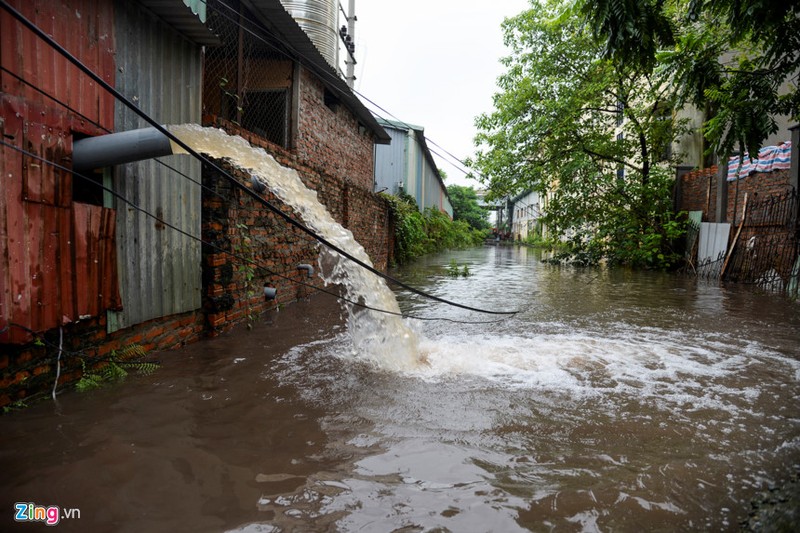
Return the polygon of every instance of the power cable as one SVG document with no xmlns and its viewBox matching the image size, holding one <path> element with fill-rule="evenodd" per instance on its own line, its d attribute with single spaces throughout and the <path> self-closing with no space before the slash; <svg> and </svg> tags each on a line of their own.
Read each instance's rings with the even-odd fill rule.
<svg viewBox="0 0 800 533">
<path fill-rule="evenodd" d="M 283 273 L 279 273 L 264 266 L 254 260 L 222 248 L 190 233 L 166 221 L 142 207 L 134 203 L 115 191 L 97 183 L 89 177 L 36 154 L 16 146 L 0 139 L 0 145 L 10 148 L 26 156 L 76 176 L 81 179 L 94 184 L 129 206 L 169 228 L 217 252 L 225 254 L 244 263 L 248 263 L 267 275 L 281 278 L 293 283 L 313 289 L 332 296 L 339 300 L 364 309 L 385 314 L 423 321 L 445 321 L 464 324 L 489 324 L 499 322 L 506 319 L 500 319 L 492 321 L 465 321 L 441 317 L 425 317 L 386 310 L 374 307 L 355 301 L 330 290 L 293 278 Z"/>
<path fill-rule="evenodd" d="M 304 283 L 288 276 L 289 270 L 279 273 L 257 264 L 252 263 L 257 267 L 269 275 L 273 275 L 291 282 L 314 289 L 356 306 L 388 314 L 392 314 L 418 320 L 435 320 L 469 324 L 494 323 L 498 321 L 459 321 L 442 317 L 422 317 L 411 315 L 407 315 L 370 307 L 350 300 L 336 293 L 322 289 L 312 284 Z M 15 73 L 0 65 L 0 69 L 13 77 L 18 81 L 22 83 L 70 111 L 98 128 L 110 133 L 111 131 L 52 95 L 19 76 Z M 224 199 L 223 195 L 163 162 L 156 159 L 159 163 L 203 188 L 213 194 Z M 137 210 L 150 216 L 160 223 L 165 225 L 169 224 L 129 201 L 120 197 L 122 201 L 129 204 Z M 87 181 L 91 179 L 65 167 L 61 167 L 53 162 L 39 158 L 43 162 L 60 168 Z M 190 234 L 185 234 L 207 246 L 217 249 L 214 245 Z M 112 190 L 104 187 L 91 180 L 96 185 L 107 191 L 112 195 L 119 196 Z M 246 261 L 249 259 L 232 254 L 232 256 L 240 260 Z M 36 156 L 21 150 L 21 152 L 32 157 Z M 8 146 L 17 150 L 17 147 L 3 143 Z M 225 253 L 229 252 L 219 249 Z"/>
<path fill-rule="evenodd" d="M 378 270 L 339 247 L 278 208 L 251 189 L 242 184 L 233 176 L 208 158 L 199 153 L 165 128 L 90 69 L 37 26 L 8 4 L 7 0 L 0 0 L 0 5 L 24 26 L 107 91 L 132 111 L 191 155 L 215 170 L 233 186 L 239 189 L 296 228 L 312 237 L 322 244 L 370 272 L 413 293 L 435 301 L 474 312 L 496 315 L 515 315 L 519 311 L 499 311 L 487 310 L 450 301 L 417 289 Z"/>
<path fill-rule="evenodd" d="M 290 51 L 297 57 L 292 57 L 279 47 L 244 25 L 238 20 L 238 11 L 221 0 L 210 4 L 208 0 L 201 0 L 207 7 L 265 44 L 288 59 L 296 59 L 305 66 L 313 63 L 307 57 L 286 43 L 281 44 Z M 350 88 L 352 93 L 369 103 L 384 114 L 369 111 L 374 115 L 388 122 L 387 115 L 400 125 L 408 129 L 416 129 L 415 127 L 400 119 L 356 89 Z M 465 162 L 445 149 L 428 137 L 424 136 L 427 141 L 440 148 L 463 167 L 467 167 Z M 320 75 L 336 82 L 341 82 L 339 78 L 322 69 L 313 69 Z M 213 4 L 219 4 L 237 15 L 237 17 L 232 17 L 224 14 Z M 473 171 L 468 172 L 458 166 L 452 165 L 465 174 L 474 173 L 483 179 L 488 179 L 480 173 Z M 330 88 L 344 96 L 350 96 L 344 90 L 337 87 L 332 83 Z M 437 153 L 444 160 L 448 159 Z"/>
</svg>

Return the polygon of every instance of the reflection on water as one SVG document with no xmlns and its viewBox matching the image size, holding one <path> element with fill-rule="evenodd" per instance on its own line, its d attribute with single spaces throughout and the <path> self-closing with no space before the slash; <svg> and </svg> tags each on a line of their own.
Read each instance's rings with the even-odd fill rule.
<svg viewBox="0 0 800 533">
<path fill-rule="evenodd" d="M 719 287 L 661 274 L 583 270 L 541 264 L 532 250 L 493 247 L 429 257 L 395 274 L 437 295 L 492 308 L 523 310 L 515 318 L 484 324 L 413 321 L 430 364 L 410 371 L 388 372 L 351 359 L 352 346 L 337 304 L 324 295 L 287 307 L 251 332 L 242 331 L 163 356 L 166 365 L 154 375 L 97 393 L 62 396 L 60 416 L 49 403 L 0 419 L 2 430 L 0 524 L 13 526 L 12 502 L 27 501 L 81 509 L 81 521 L 63 520 L 58 527 L 78 531 L 370 531 L 411 530 L 488 531 L 737 530 L 756 494 L 791 477 L 800 464 L 800 361 L 797 351 L 798 305 L 742 287 Z M 489 321 L 488 317 L 420 300 L 416 295 L 398 294 L 402 308 L 420 316 Z M 446 275 L 452 258 L 468 266 L 473 276 L 454 279 Z"/>
</svg>

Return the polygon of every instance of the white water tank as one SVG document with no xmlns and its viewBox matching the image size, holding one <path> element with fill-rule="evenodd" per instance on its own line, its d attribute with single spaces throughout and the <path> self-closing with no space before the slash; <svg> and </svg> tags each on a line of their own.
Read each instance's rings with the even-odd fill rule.
<svg viewBox="0 0 800 533">
<path fill-rule="evenodd" d="M 338 58 L 338 43 L 339 39 L 338 28 L 338 0 L 280 0 L 283 6 L 299 24 L 323 56 L 333 68 L 337 68 Z"/>
</svg>

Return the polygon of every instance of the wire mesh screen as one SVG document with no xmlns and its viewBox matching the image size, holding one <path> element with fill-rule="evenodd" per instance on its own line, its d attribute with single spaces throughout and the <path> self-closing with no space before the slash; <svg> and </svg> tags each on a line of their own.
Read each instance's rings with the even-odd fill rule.
<svg viewBox="0 0 800 533">
<path fill-rule="evenodd" d="M 236 0 L 208 0 L 208 23 L 220 37 L 222 46 L 206 49 L 205 66 L 204 107 L 205 113 L 226 119 L 281 147 L 288 147 L 290 143 L 290 128 L 293 62 L 281 52 L 280 47 L 255 21 L 255 17 Z"/>
</svg>

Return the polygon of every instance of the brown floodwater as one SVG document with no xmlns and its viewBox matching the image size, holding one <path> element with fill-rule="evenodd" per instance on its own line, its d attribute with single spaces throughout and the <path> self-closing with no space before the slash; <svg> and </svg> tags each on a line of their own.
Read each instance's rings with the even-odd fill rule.
<svg viewBox="0 0 800 533">
<path fill-rule="evenodd" d="M 83 394 L 73 392 L 0 418 L 0 530 L 42 530 L 45 525 L 14 522 L 15 502 L 60 507 L 58 531 L 195 532 L 362 531 L 738 531 L 756 497 L 794 477 L 800 465 L 800 308 L 797 303 L 741 286 L 721 286 L 663 274 L 579 269 L 542 264 L 533 250 L 491 247 L 431 256 L 394 274 L 437 295 L 485 308 L 522 310 L 517 316 L 489 324 L 412 320 L 427 365 L 392 371 L 374 364 L 376 357 L 391 359 L 390 351 L 365 358 L 351 342 L 340 306 L 323 294 L 268 314 L 250 331 L 245 328 L 159 356 L 162 367 L 150 376 L 131 376 L 122 384 Z M 436 304 L 399 292 L 400 308 L 422 317 L 470 321 L 496 318 Z M 448 277 L 451 258 L 471 271 L 468 277 Z M 80 510 L 80 519 L 63 517 L 71 508 Z"/>
</svg>

